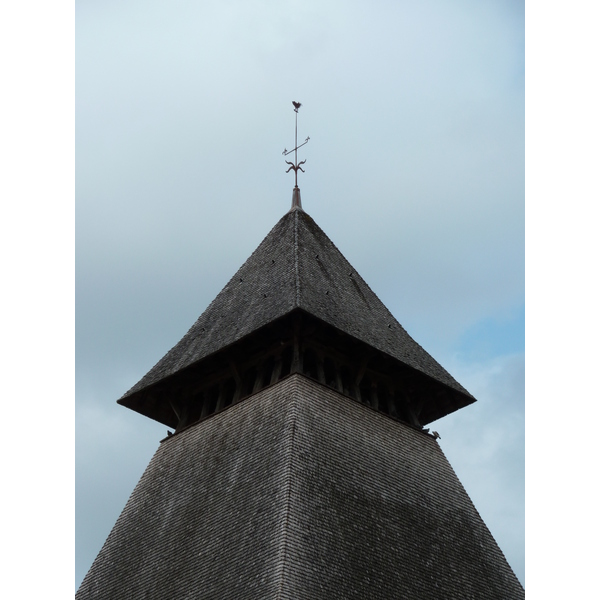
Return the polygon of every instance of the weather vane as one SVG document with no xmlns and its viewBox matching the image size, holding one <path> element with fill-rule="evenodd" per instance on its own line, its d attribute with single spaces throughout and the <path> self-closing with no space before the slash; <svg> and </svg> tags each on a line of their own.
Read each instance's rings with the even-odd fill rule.
<svg viewBox="0 0 600 600">
<path fill-rule="evenodd" d="M 290 165 L 286 172 L 286 173 L 293 169 L 295 173 L 295 188 L 298 188 L 297 177 L 298 169 L 305 172 L 301 165 L 306 164 L 306 159 L 298 163 L 297 156 L 297 150 L 308 142 L 310 138 L 308 136 L 302 144 L 298 145 L 297 142 L 297 118 L 298 110 L 301 106 L 301 103 L 294 101 L 292 101 L 296 115 L 295 122 L 295 146 L 292 150 L 288 151 L 285 148 L 282 154 L 286 156 L 294 152 L 295 156 L 294 163 L 286 160 L 285 162 Z"/>
</svg>

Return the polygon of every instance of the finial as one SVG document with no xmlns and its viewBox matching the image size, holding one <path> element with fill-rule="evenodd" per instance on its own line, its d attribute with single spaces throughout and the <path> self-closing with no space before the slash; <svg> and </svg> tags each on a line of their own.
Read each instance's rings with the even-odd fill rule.
<svg viewBox="0 0 600 600">
<path fill-rule="evenodd" d="M 310 138 L 308 136 L 302 144 L 298 145 L 297 142 L 297 117 L 298 111 L 301 106 L 301 102 L 292 101 L 296 115 L 295 120 L 295 145 L 293 149 L 289 151 L 285 148 L 282 154 L 286 156 L 293 152 L 295 153 L 294 163 L 286 160 L 286 164 L 290 165 L 286 172 L 286 173 L 293 169 L 295 173 L 295 186 L 293 191 L 292 204 L 292 209 L 296 207 L 301 208 L 300 193 L 298 186 L 297 174 L 298 170 L 305 172 L 301 165 L 305 164 L 306 160 L 302 161 L 298 164 L 297 155 L 297 150 L 308 142 Z"/>
</svg>

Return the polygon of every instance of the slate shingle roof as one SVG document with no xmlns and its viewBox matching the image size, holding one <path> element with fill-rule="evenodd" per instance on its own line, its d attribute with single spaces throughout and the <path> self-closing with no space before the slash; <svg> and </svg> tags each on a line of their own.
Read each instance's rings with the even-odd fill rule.
<svg viewBox="0 0 600 600">
<path fill-rule="evenodd" d="M 473 397 L 408 334 L 310 216 L 301 209 L 295 209 L 285 214 L 181 340 L 136 384 L 122 398 L 128 397 L 189 366 L 256 331 L 267 324 L 297 309 L 305 311 L 351 336 L 379 350 L 458 392 L 472 403 Z"/>
<path fill-rule="evenodd" d="M 524 591 L 434 439 L 403 424 L 390 419 L 302 375 L 293 374 L 240 403 L 168 439 L 159 447 L 76 595 L 77 600 L 97 598 L 155 600 L 197 598 L 228 600 L 388 600 L 395 598 L 461 600 L 524 599 Z"/>
</svg>

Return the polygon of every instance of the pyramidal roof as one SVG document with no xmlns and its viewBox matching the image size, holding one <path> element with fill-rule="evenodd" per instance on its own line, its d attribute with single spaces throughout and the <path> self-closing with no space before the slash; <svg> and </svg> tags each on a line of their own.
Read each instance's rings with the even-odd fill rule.
<svg viewBox="0 0 600 600">
<path fill-rule="evenodd" d="M 296 372 L 231 407 L 164 440 L 147 468 L 78 591 L 77 600 L 104 598 L 157 600 L 191 598 L 253 600 L 329 600 L 410 598 L 414 600 L 500 600 L 525 598 L 523 589 L 434 438 L 403 423 L 394 421 L 339 393 Z"/>
<path fill-rule="evenodd" d="M 181 340 L 135 385 L 123 396 L 122 400 L 178 372 L 245 337 L 281 317 L 299 309 L 403 363 L 463 395 L 466 405 L 475 399 L 435 360 L 410 336 L 312 218 L 299 207 L 293 207 L 279 221 Z"/>
</svg>

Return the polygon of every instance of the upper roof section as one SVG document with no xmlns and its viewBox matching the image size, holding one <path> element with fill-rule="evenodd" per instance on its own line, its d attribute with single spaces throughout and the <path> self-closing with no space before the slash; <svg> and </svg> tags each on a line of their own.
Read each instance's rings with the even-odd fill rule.
<svg viewBox="0 0 600 600">
<path fill-rule="evenodd" d="M 438 385 L 451 391 L 454 398 L 462 398 L 448 410 L 432 412 L 432 420 L 474 401 L 473 397 L 417 343 L 413 340 L 310 216 L 297 206 L 284 215 L 186 334 L 144 377 L 123 396 L 119 402 L 137 410 L 127 399 L 207 358 L 245 338 L 290 313 L 300 311 L 379 352 L 424 376 Z"/>
</svg>

